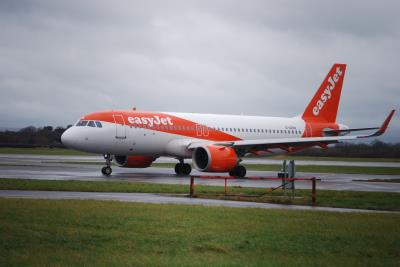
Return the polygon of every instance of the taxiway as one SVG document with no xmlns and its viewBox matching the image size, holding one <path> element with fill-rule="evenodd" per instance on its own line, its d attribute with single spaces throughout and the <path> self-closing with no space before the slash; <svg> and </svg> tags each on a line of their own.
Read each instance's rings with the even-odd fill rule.
<svg viewBox="0 0 400 267">
<path fill-rule="evenodd" d="M 115 193 L 93 192 L 76 192 L 54 191 L 40 191 L 18 190 L 0 190 L 0 198 L 12 198 L 35 199 L 43 199 L 60 200 L 64 199 L 85 200 L 106 200 L 111 201 L 134 202 L 158 204 L 200 205 L 203 206 L 219 206 L 237 208 L 251 208 L 274 209 L 300 210 L 317 211 L 340 212 L 376 213 L 394 213 L 398 214 L 400 212 L 357 209 L 343 208 L 321 207 L 311 206 L 276 204 L 238 201 L 220 200 L 210 199 L 192 198 L 181 196 L 174 196 L 162 194 L 140 193 Z"/>
<path fill-rule="evenodd" d="M 132 182 L 170 184 L 189 184 L 188 177 L 177 177 L 172 169 L 168 168 L 160 168 L 152 167 L 144 169 L 134 169 L 114 167 L 112 176 L 108 177 L 103 176 L 100 171 L 102 159 L 100 156 L 82 156 L 78 157 L 72 156 L 53 156 L 31 155 L 8 155 L 4 154 L 0 156 L 0 177 L 7 178 L 39 179 L 56 180 L 83 180 L 112 181 L 119 180 Z M 316 184 L 318 189 L 363 191 L 400 192 L 400 183 L 368 182 L 359 182 L 354 180 L 387 179 L 400 178 L 400 175 L 366 175 L 329 173 L 304 173 L 298 172 L 297 177 L 316 177 L 322 180 Z M 254 187 L 275 187 L 279 185 L 280 181 L 262 181 L 241 179 L 229 180 L 229 186 Z M 276 176 L 276 172 L 260 171 L 248 171 L 248 176 Z M 196 179 L 196 184 L 223 185 L 223 180 L 216 180 Z M 360 162 L 362 163 L 345 162 L 347 164 L 364 164 L 361 166 L 388 166 L 386 162 Z M 310 182 L 306 181 L 297 181 L 296 188 L 310 189 Z M 265 160 L 261 161 L 257 159 L 246 163 L 251 163 L 255 161 L 267 164 L 271 164 L 270 160 Z M 169 159 L 161 159 L 161 162 L 176 162 Z M 205 175 L 195 170 L 191 174 L 198 175 Z M 390 166 L 398 166 L 400 163 L 390 163 Z M 338 165 L 344 162 L 334 162 Z M 307 165 L 316 163 L 315 160 Z M 301 161 L 301 165 L 308 161 Z M 298 160 L 295 164 L 299 164 Z"/>
</svg>

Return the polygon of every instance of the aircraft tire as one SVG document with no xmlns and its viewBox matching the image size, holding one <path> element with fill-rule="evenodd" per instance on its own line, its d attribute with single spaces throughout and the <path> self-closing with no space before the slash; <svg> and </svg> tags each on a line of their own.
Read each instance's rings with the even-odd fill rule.
<svg viewBox="0 0 400 267">
<path fill-rule="evenodd" d="M 246 173 L 246 168 L 243 166 L 239 165 L 237 166 L 233 169 L 230 172 L 229 170 L 229 175 L 235 177 L 241 178 L 245 177 Z"/>
<path fill-rule="evenodd" d="M 190 165 L 190 164 L 185 163 L 183 164 L 181 163 L 177 163 L 175 166 L 175 173 L 180 176 L 185 176 L 190 174 L 192 169 Z"/>
<path fill-rule="evenodd" d="M 181 163 L 177 163 L 175 166 L 175 173 L 179 176 L 183 175 L 183 165 L 185 165 Z"/>
<path fill-rule="evenodd" d="M 107 167 L 103 167 L 101 170 L 102 174 L 108 176 L 110 176 L 112 172 L 112 171 L 111 167 L 105 166 Z"/>
<path fill-rule="evenodd" d="M 246 168 L 244 166 L 240 165 L 236 167 L 236 172 L 238 177 L 242 178 L 245 177 L 246 173 Z"/>
<path fill-rule="evenodd" d="M 181 174 L 185 175 L 189 175 L 191 173 L 192 169 L 190 164 L 186 163 L 182 165 L 184 166 L 183 167 L 182 169 L 183 173 Z"/>
</svg>

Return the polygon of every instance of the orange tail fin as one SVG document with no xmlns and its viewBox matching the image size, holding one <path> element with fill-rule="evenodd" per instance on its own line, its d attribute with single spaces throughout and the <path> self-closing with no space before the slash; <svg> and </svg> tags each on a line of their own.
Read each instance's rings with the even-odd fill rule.
<svg viewBox="0 0 400 267">
<path fill-rule="evenodd" d="M 305 110 L 302 116 L 303 119 L 308 122 L 325 122 L 332 123 L 336 122 L 336 118 L 341 95 L 342 87 L 346 69 L 346 64 L 334 64 L 326 77 L 320 86 L 318 90 Z"/>
</svg>

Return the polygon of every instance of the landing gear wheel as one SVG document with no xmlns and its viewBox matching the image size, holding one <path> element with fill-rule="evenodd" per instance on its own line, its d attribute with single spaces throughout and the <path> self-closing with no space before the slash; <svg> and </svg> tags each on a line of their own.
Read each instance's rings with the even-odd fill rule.
<svg viewBox="0 0 400 267">
<path fill-rule="evenodd" d="M 246 168 L 243 166 L 239 165 L 238 167 L 237 165 L 237 176 L 241 178 L 245 177 L 246 173 Z"/>
<path fill-rule="evenodd" d="M 105 176 L 110 176 L 112 172 L 112 168 L 108 166 L 104 167 L 101 169 L 102 174 L 107 175 Z"/>
<path fill-rule="evenodd" d="M 177 175 L 181 175 L 181 172 L 183 164 L 179 163 L 178 162 L 175 166 L 175 172 Z"/>
<path fill-rule="evenodd" d="M 111 166 L 112 156 L 109 154 L 104 154 L 104 158 L 106 161 L 106 166 L 101 169 L 102 174 L 106 176 L 110 176 L 112 172 L 112 170 L 110 166 Z"/>
<path fill-rule="evenodd" d="M 190 164 L 186 163 L 184 164 L 183 165 L 183 175 L 188 175 L 190 174 L 192 169 Z"/>
<path fill-rule="evenodd" d="M 191 164 L 183 163 L 177 163 L 175 166 L 175 171 L 177 175 L 181 176 L 185 176 L 190 174 L 192 169 L 190 165 Z"/>
<path fill-rule="evenodd" d="M 241 178 L 245 177 L 246 173 L 246 168 L 243 166 L 239 165 L 237 166 L 233 169 L 230 172 L 229 170 L 229 175 L 232 176 L 236 177 Z"/>
</svg>

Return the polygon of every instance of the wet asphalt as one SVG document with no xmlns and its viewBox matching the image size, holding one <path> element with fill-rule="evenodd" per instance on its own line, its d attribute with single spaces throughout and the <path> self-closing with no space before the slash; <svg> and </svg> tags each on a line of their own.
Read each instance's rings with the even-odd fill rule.
<svg viewBox="0 0 400 267">
<path fill-rule="evenodd" d="M 142 169 L 121 168 L 113 165 L 113 174 L 109 177 L 103 176 L 100 171 L 103 160 L 100 156 L 82 156 L 78 157 L 74 156 L 4 155 L 0 155 L 0 177 L 7 178 L 41 179 L 54 180 L 77 180 L 100 181 L 124 181 L 146 183 L 177 184 L 189 184 L 189 177 L 177 177 L 172 168 L 159 168 L 153 167 Z M 386 179 L 400 178 L 400 175 L 367 175 L 332 173 L 304 173 L 298 172 L 296 177 L 303 177 L 308 178 L 315 177 L 322 180 L 316 184 L 318 189 L 364 191 L 393 192 L 400 192 L 400 183 L 368 182 L 361 182 L 353 180 Z M 228 186 L 255 187 L 262 187 L 269 188 L 279 186 L 281 181 L 264 181 L 244 179 L 228 180 Z M 196 179 L 196 184 L 220 185 L 224 185 L 224 180 L 216 180 Z M 272 177 L 278 175 L 274 172 L 262 171 L 248 171 L 248 176 L 265 176 Z M 311 182 L 307 181 L 296 181 L 295 188 L 306 189 L 311 189 Z M 386 162 L 362 162 L 363 166 L 387 166 Z M 263 160 L 249 160 L 247 163 L 262 162 L 260 163 L 270 164 L 271 160 Z M 173 159 L 161 158 L 156 162 L 175 162 Z M 203 173 L 193 170 L 192 175 L 205 175 Z M 300 164 L 297 160 L 295 164 Z M 308 161 L 302 161 L 303 164 Z M 348 164 L 352 162 L 344 162 Z"/>
</svg>

